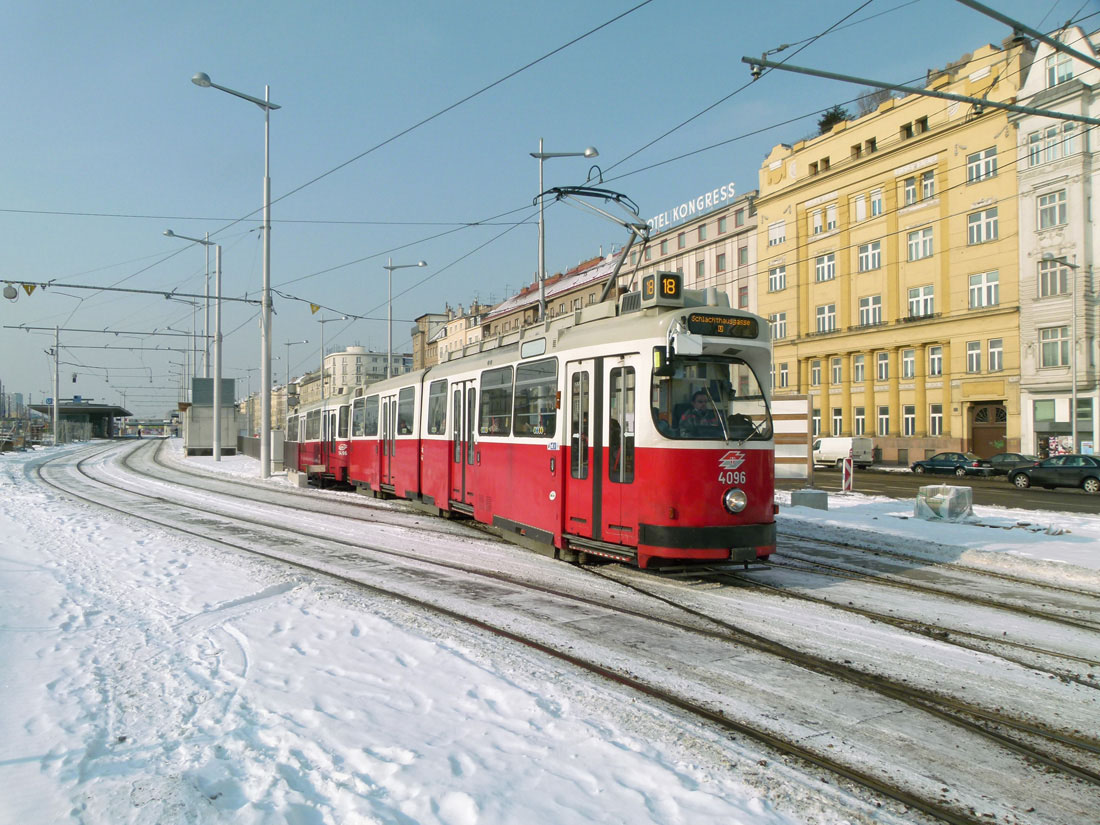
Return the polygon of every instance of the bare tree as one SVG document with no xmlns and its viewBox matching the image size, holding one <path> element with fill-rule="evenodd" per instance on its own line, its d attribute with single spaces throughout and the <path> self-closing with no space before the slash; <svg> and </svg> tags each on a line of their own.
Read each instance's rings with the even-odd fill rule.
<svg viewBox="0 0 1100 825">
<path fill-rule="evenodd" d="M 868 87 L 857 99 L 858 116 L 861 117 L 874 112 L 884 102 L 893 97 L 893 92 L 887 89 Z"/>
</svg>

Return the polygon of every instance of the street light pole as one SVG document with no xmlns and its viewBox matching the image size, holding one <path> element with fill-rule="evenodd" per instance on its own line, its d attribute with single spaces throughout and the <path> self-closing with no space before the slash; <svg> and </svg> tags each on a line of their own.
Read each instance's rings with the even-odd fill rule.
<svg viewBox="0 0 1100 825">
<path fill-rule="evenodd" d="M 270 112 L 281 107 L 269 101 L 269 86 L 265 85 L 265 99 L 260 99 L 213 83 L 207 74 L 199 72 L 193 75 L 192 82 L 201 87 L 212 87 L 253 103 L 264 110 L 265 118 L 264 152 L 263 213 L 263 272 L 261 304 L 261 433 L 260 478 L 268 478 L 271 473 L 271 312 L 270 275 L 270 174 L 269 157 Z"/>
<path fill-rule="evenodd" d="M 539 160 L 539 197 L 538 252 L 539 312 L 539 321 L 545 317 L 546 307 L 545 284 L 545 237 L 544 212 L 544 187 L 543 166 L 545 159 L 563 157 L 580 157 L 593 158 L 598 156 L 598 152 L 592 145 L 581 152 L 543 152 L 543 138 L 539 138 L 539 151 L 530 153 L 531 156 Z"/>
<path fill-rule="evenodd" d="M 287 350 L 286 357 L 286 376 L 285 387 L 289 388 L 290 358 L 290 347 L 294 345 L 309 344 L 308 338 L 307 340 L 297 341 L 292 341 L 284 342 Z"/>
<path fill-rule="evenodd" d="M 422 267 L 427 267 L 426 261 L 422 260 L 414 264 L 406 264 L 392 265 L 392 258 L 388 258 L 388 263 L 384 267 L 388 273 L 388 296 L 387 305 L 388 309 L 387 318 L 387 353 L 386 378 L 392 377 L 392 274 L 395 269 Z"/>
<path fill-rule="evenodd" d="M 221 454 L 222 364 L 221 307 L 222 303 L 221 286 L 222 277 L 221 256 L 221 245 L 210 241 L 208 234 L 202 239 L 179 235 L 169 229 L 164 232 L 165 236 L 177 238 L 201 244 L 205 247 L 208 258 L 210 245 L 215 247 L 215 312 L 213 397 L 212 427 L 213 431 L 212 450 L 214 461 L 221 462 Z M 209 339 L 207 338 L 205 347 L 209 348 Z"/>
<path fill-rule="evenodd" d="M 320 372 L 321 388 L 321 399 L 325 399 L 325 358 L 324 335 L 324 324 L 334 321 L 343 321 L 348 320 L 347 315 L 334 318 L 323 318 L 318 319 L 321 326 L 320 350 L 321 354 Z"/>
</svg>

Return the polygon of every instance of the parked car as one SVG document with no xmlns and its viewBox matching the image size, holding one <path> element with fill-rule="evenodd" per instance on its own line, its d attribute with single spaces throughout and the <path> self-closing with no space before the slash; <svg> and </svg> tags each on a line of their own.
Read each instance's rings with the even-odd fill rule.
<svg viewBox="0 0 1100 825">
<path fill-rule="evenodd" d="M 873 442 L 871 437 L 823 437 L 816 439 L 813 445 L 813 461 L 815 465 L 826 465 L 840 467 L 843 459 L 851 455 L 853 459 L 853 464 L 858 467 L 867 467 L 871 465 L 873 458 Z"/>
<path fill-rule="evenodd" d="M 1008 472 L 1008 480 L 1018 488 L 1025 489 L 1034 485 L 1050 489 L 1057 487 L 1080 487 L 1090 494 L 1100 492 L 1100 459 L 1093 455 L 1069 454 L 1050 457 L 1030 466 L 1017 468 Z"/>
<path fill-rule="evenodd" d="M 912 473 L 921 474 L 928 473 L 953 474 L 958 477 L 963 477 L 969 475 L 988 476 L 994 474 L 994 469 L 990 462 L 972 453 L 950 452 L 944 452 L 935 455 L 930 458 L 914 462 L 911 466 Z"/>
<path fill-rule="evenodd" d="M 989 460 L 994 469 L 994 473 L 998 475 L 1005 475 L 1017 467 L 1028 466 L 1036 463 L 1040 460 L 1039 456 L 1014 453 L 1003 453 L 992 456 Z"/>
</svg>

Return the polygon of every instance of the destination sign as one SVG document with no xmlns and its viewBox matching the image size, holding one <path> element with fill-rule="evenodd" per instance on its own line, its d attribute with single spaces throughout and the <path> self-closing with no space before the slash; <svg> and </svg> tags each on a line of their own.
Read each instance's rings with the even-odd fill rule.
<svg viewBox="0 0 1100 825">
<path fill-rule="evenodd" d="M 693 313 L 687 316 L 687 325 L 689 333 L 714 336 L 755 339 L 759 334 L 759 326 L 756 319 L 744 317 L 732 317 L 714 314 Z"/>
</svg>

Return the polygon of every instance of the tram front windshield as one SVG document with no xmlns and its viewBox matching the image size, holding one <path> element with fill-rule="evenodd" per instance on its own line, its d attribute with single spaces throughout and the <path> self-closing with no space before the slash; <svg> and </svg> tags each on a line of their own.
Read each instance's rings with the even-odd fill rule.
<svg viewBox="0 0 1100 825">
<path fill-rule="evenodd" d="M 761 384 L 750 366 L 739 359 L 675 358 L 673 375 L 653 375 L 651 391 L 652 415 L 657 431 L 667 438 L 682 440 L 723 440 L 727 441 L 768 440 L 772 439 L 772 423 L 769 409 Z"/>
</svg>

